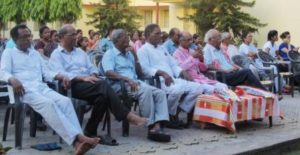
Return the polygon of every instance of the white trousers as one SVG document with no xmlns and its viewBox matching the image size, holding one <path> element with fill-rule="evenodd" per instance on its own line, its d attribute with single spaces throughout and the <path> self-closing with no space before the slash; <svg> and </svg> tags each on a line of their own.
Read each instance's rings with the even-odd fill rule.
<svg viewBox="0 0 300 155">
<path fill-rule="evenodd" d="M 174 84 L 169 85 L 171 86 L 166 86 L 164 82 L 164 80 L 161 80 L 162 89 L 166 92 L 167 95 L 169 114 L 174 115 L 176 114 L 177 109 L 178 105 L 184 112 L 190 112 L 194 106 L 196 102 L 197 96 L 203 93 L 210 93 L 214 90 L 214 86 L 209 85 L 205 84 L 201 84 L 194 82 L 189 81 L 182 79 L 174 79 Z"/>
<path fill-rule="evenodd" d="M 72 145 L 78 134 L 82 134 L 82 130 L 80 125 L 72 103 L 70 99 L 66 97 L 61 95 L 47 87 L 45 87 L 39 91 L 30 92 L 26 92 L 24 96 L 21 98 L 21 102 L 27 103 L 35 111 L 42 115 L 46 122 L 65 140 L 67 144 Z"/>
</svg>

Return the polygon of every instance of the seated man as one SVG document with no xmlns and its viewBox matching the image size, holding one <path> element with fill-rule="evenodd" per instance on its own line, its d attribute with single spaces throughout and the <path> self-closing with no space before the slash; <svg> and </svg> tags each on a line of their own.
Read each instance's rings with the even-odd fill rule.
<svg viewBox="0 0 300 155">
<path fill-rule="evenodd" d="M 31 34 L 29 29 L 24 25 L 16 25 L 10 32 L 12 38 L 16 44 L 16 47 L 5 50 L 1 60 L 1 69 L 4 75 L 0 77 L 8 82 L 13 87 L 15 92 L 20 98 L 21 102 L 26 103 L 42 116 L 46 121 L 69 145 L 73 145 L 75 148 L 75 154 L 80 155 L 86 152 L 97 145 L 99 138 L 89 138 L 83 135 L 78 119 L 70 99 L 59 94 L 48 87 L 46 83 L 43 82 L 43 78 L 46 80 L 52 80 L 54 79 L 63 81 L 65 87 L 67 88 L 70 82 L 68 78 L 56 72 L 50 71 L 44 63 L 40 54 L 32 48 L 30 48 L 31 44 Z"/>
<path fill-rule="evenodd" d="M 108 107 L 112 112 L 118 121 L 126 119 L 131 123 L 137 125 L 142 126 L 146 123 L 146 119 L 138 116 L 133 113 L 123 105 L 117 95 L 105 80 L 101 80 L 97 78 L 97 69 L 90 61 L 87 55 L 84 51 L 79 48 L 76 48 L 76 32 L 75 28 L 71 25 L 65 25 L 60 29 L 59 34 L 61 44 L 52 54 L 49 61 L 49 67 L 55 70 L 71 79 L 71 83 L 72 95 L 76 98 L 88 101 L 90 105 L 94 105 L 92 112 L 91 117 L 88 121 L 84 131 L 86 135 L 93 136 L 97 136 L 97 128 L 104 110 Z"/>
<path fill-rule="evenodd" d="M 169 120 L 168 109 L 166 95 L 162 90 L 158 89 L 147 84 L 137 79 L 137 75 L 142 75 L 141 67 L 138 60 L 136 53 L 131 51 L 131 52 L 126 50 L 129 46 L 129 39 L 126 32 L 122 29 L 118 29 L 113 31 L 112 36 L 112 40 L 114 44 L 114 48 L 107 51 L 104 55 L 102 61 L 102 66 L 106 76 L 115 79 L 127 81 L 129 94 L 138 99 L 139 102 L 140 114 L 144 117 L 148 118 L 149 122 L 148 123 L 149 130 L 148 135 L 148 139 L 156 141 L 170 141 L 170 136 L 165 134 L 161 133 L 162 129 L 161 122 Z M 117 84 L 115 87 L 115 91 L 120 91 L 120 85 Z M 160 138 L 156 139 L 155 136 L 160 137 Z M 165 139 L 162 139 L 163 135 Z"/>
<path fill-rule="evenodd" d="M 196 49 L 198 50 L 193 50 L 189 48 L 191 45 L 193 40 L 192 35 L 188 32 L 182 32 L 180 35 L 179 39 L 180 45 L 177 49 L 173 55 L 173 56 L 181 68 L 189 73 L 189 75 L 193 78 L 193 82 L 194 81 L 201 84 L 205 84 L 209 85 L 206 87 L 212 87 L 211 89 L 219 88 L 222 89 L 227 89 L 227 85 L 219 82 L 215 80 L 212 80 L 208 78 L 200 72 L 206 71 L 207 69 L 206 65 L 202 62 L 199 60 L 201 59 L 203 60 L 202 50 L 198 48 Z"/>
<path fill-rule="evenodd" d="M 185 112 L 190 112 L 193 108 L 196 101 L 197 96 L 201 94 L 205 91 L 205 87 L 201 84 L 189 81 L 189 80 L 193 80 L 189 75 L 178 66 L 173 58 L 165 48 L 159 44 L 161 40 L 160 33 L 161 35 L 161 31 L 159 26 L 155 24 L 149 24 L 145 29 L 145 34 L 146 42 L 138 51 L 138 57 L 140 61 L 142 69 L 144 74 L 148 76 L 161 76 L 162 88 L 168 96 L 167 98 L 168 102 L 168 109 L 171 116 L 171 124 L 179 125 L 178 122 L 178 115 L 181 110 Z M 179 78 L 181 76 L 187 80 L 186 80 Z M 185 94 L 184 98 L 181 97 Z"/>
<path fill-rule="evenodd" d="M 233 86 L 244 84 L 256 87 L 265 90 L 264 86 L 260 83 L 260 82 L 253 74 L 250 69 L 242 69 L 239 67 L 233 64 L 229 61 L 221 50 L 220 47 L 221 41 L 221 37 L 220 33 L 216 30 L 214 29 L 210 29 L 205 35 L 205 42 L 207 43 L 203 50 L 204 51 L 205 63 L 211 69 L 212 69 L 225 73 L 226 84 Z"/>
<path fill-rule="evenodd" d="M 178 38 L 180 31 L 178 28 L 172 28 L 169 33 L 169 37 L 163 44 L 164 47 L 166 48 L 170 55 L 174 55 L 173 54 L 178 47 L 179 41 L 179 36 Z"/>
</svg>

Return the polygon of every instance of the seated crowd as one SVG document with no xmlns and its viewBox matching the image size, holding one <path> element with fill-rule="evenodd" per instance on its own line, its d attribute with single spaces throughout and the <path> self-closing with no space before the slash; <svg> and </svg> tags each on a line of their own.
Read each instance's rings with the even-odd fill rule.
<svg viewBox="0 0 300 155">
<path fill-rule="evenodd" d="M 242 37 L 243 42 L 238 49 L 231 43 L 233 38 L 231 34 L 227 32 L 220 33 L 217 29 L 210 29 L 205 35 L 203 43 L 198 35 L 193 35 L 185 31 L 181 31 L 177 28 L 172 28 L 169 33 L 163 32 L 157 24 L 148 24 L 143 32 L 135 31 L 130 35 L 123 29 L 109 29 L 104 38 L 100 39 L 100 33 L 89 30 L 89 37 L 84 37 L 80 29 L 76 30 L 72 25 L 65 25 L 58 31 L 52 30 L 46 26 L 40 28 L 40 39 L 33 42 L 31 31 L 26 25 L 17 25 L 10 31 L 11 37 L 6 44 L 1 60 L 0 80 L 6 81 L 11 85 L 18 96 L 22 96 L 21 101 L 33 108 L 40 116 L 38 127 L 45 129 L 42 118 L 69 144 L 74 146 L 75 154 L 83 154 L 97 145 L 101 140 L 98 136 L 97 129 L 101 120 L 99 116 L 107 107 L 118 121 L 128 120 L 128 122 L 138 126 L 144 126 L 148 128 L 147 138 L 154 141 L 163 142 L 171 142 L 171 136 L 165 132 L 164 127 L 182 129 L 186 125 L 178 118 L 181 112 L 192 113 L 198 96 L 202 94 L 211 94 L 219 90 L 225 90 L 240 85 L 249 85 L 263 90 L 267 90 L 260 81 L 260 77 L 264 75 L 263 66 L 257 56 L 258 51 L 252 42 L 253 33 L 249 32 L 243 32 Z M 74 98 L 84 100 L 93 107 L 91 114 L 84 129 L 82 130 L 70 99 L 49 88 L 45 82 L 54 80 L 61 81 L 65 89 L 70 89 Z M 290 32 L 285 32 L 280 35 L 284 42 L 278 47 L 275 43 L 278 39 L 278 31 L 272 30 L 268 35 L 268 40 L 262 49 L 276 59 L 288 60 L 287 53 L 291 50 L 298 51 L 298 48 L 290 44 Z M 128 94 L 139 102 L 139 116 L 123 104 L 118 94 L 121 90 L 120 86 L 115 80 L 124 80 Z M 88 54 L 92 50 L 104 52 L 102 60 L 97 68 L 91 61 Z M 232 58 L 237 55 L 241 55 L 253 62 L 251 67 L 239 66 L 233 63 Z M 158 76 L 161 83 L 161 88 L 153 87 L 140 79 L 144 77 L 154 77 Z M 213 70 L 225 76 L 217 76 L 213 80 L 207 71 Z M 276 73 L 285 70 L 286 65 L 272 66 Z M 111 83 L 99 77 L 100 69 L 107 78 L 113 79 Z M 277 83 L 275 93 L 278 93 L 278 87 L 282 86 Z M 0 40 L 0 47 L 4 43 Z"/>
</svg>

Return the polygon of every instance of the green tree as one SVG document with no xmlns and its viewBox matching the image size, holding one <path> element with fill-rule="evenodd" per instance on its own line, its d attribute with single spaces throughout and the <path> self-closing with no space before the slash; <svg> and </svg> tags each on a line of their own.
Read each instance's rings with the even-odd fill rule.
<svg viewBox="0 0 300 155">
<path fill-rule="evenodd" d="M 76 21 L 76 20 L 80 18 L 82 10 L 82 5 L 81 0 L 48 0 L 51 1 L 48 9 L 50 15 L 49 17 L 50 21 L 60 20 L 62 23 L 72 23 Z"/>
<path fill-rule="evenodd" d="M 26 21 L 30 16 L 30 0 L 1 0 L 0 4 L 0 17 L 4 20 L 2 21 L 6 22 L 12 21 L 18 24 Z"/>
<path fill-rule="evenodd" d="M 96 11 L 92 14 L 87 15 L 91 20 L 86 24 L 91 24 L 95 26 L 99 31 L 103 36 L 109 28 L 122 28 L 130 32 L 131 31 L 137 29 L 139 25 L 136 19 L 140 19 L 141 17 L 135 10 L 129 7 L 129 1 L 127 0 L 103 0 L 104 5 L 100 4 L 97 4 Z"/>
<path fill-rule="evenodd" d="M 49 8 L 51 2 L 54 2 L 50 0 L 34 0 L 32 1 L 31 2 L 31 15 L 30 15 L 32 20 L 37 22 L 41 25 L 46 25 L 47 22 L 51 22 L 55 19 L 51 19 L 50 16 L 51 12 L 52 12 Z M 62 11 L 64 11 L 63 9 Z"/>
<path fill-rule="evenodd" d="M 242 11 L 242 8 L 249 7 L 253 7 L 255 4 L 255 0 L 251 2 L 245 2 L 242 0 L 187 0 L 187 6 L 195 10 L 195 14 L 189 16 L 181 19 L 190 20 L 194 22 L 197 28 L 198 33 L 203 34 L 211 28 L 215 28 L 221 31 L 226 31 L 233 32 L 234 36 L 236 37 L 240 36 L 241 31 L 245 30 L 254 32 L 258 31 L 258 28 L 266 26 L 266 24 L 260 22 L 257 18 L 253 17 L 249 14 Z"/>
</svg>

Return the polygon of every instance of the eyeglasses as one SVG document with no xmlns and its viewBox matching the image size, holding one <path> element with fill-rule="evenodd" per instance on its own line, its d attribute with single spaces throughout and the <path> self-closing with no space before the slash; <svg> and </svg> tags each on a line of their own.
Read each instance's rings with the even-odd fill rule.
<svg viewBox="0 0 300 155">
<path fill-rule="evenodd" d="M 65 34 L 65 36 L 68 36 L 73 37 L 78 35 L 76 33 L 73 33 L 69 34 Z"/>
</svg>

